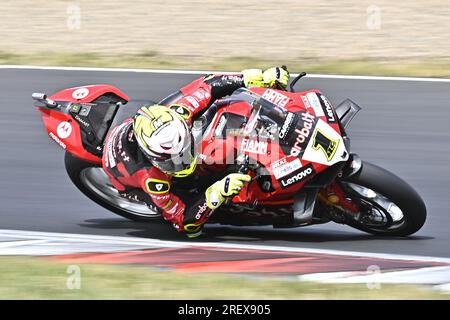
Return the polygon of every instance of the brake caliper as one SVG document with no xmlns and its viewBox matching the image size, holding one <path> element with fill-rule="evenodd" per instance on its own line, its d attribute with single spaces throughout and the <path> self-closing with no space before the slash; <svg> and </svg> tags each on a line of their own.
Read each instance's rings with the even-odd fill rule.
<svg viewBox="0 0 450 320">
<path fill-rule="evenodd" d="M 359 213 L 359 206 L 347 198 L 345 193 L 342 188 L 340 184 L 336 182 L 334 182 L 326 188 L 321 191 L 318 196 L 320 200 L 324 203 L 329 206 L 335 207 L 347 213 L 355 215 Z"/>
</svg>

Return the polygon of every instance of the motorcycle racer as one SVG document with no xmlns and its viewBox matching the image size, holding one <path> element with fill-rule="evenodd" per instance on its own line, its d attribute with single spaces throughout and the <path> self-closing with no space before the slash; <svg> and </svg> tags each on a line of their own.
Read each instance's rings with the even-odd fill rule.
<svg viewBox="0 0 450 320">
<path fill-rule="evenodd" d="M 239 193 L 245 182 L 250 181 L 250 176 L 238 173 L 232 173 L 209 186 L 206 191 L 194 199 L 183 199 L 171 192 L 172 178 L 184 178 L 192 174 L 196 169 L 197 159 L 194 153 L 191 127 L 195 116 L 206 110 L 214 101 L 230 94 L 240 87 L 248 87 L 286 88 L 289 78 L 289 70 L 284 66 L 270 68 L 264 71 L 257 69 L 248 69 L 239 74 L 227 75 L 208 75 L 191 83 L 164 99 L 157 105 L 142 107 L 132 119 L 128 119 L 111 131 L 105 141 L 102 161 L 103 167 L 113 185 L 122 195 L 136 200 L 154 203 L 161 211 L 164 218 L 172 223 L 176 229 L 191 238 L 199 236 L 211 213 L 221 205 L 227 198 Z"/>
</svg>

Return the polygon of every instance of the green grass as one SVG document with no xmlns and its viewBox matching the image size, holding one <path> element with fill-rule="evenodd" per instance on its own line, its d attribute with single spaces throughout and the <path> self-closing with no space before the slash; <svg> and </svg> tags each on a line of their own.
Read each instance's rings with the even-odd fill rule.
<svg viewBox="0 0 450 320">
<path fill-rule="evenodd" d="M 92 53 L 55 53 L 47 52 L 24 55 L 5 52 L 0 52 L 0 64 L 68 66 L 103 67 L 132 68 L 151 68 L 197 70 L 201 69 L 238 71 L 242 69 L 256 67 L 265 68 L 269 66 L 286 64 L 292 72 L 322 73 L 335 74 L 364 75 L 405 76 L 432 77 L 450 77 L 450 58 L 433 58 L 418 60 L 398 60 L 366 59 L 344 60 L 319 60 L 311 58 L 301 58 L 294 61 L 257 59 L 248 57 L 236 57 L 209 59 L 198 56 L 164 56 L 155 51 L 147 51 L 134 55 L 103 55 Z"/>
<path fill-rule="evenodd" d="M 52 261 L 42 258 L 16 257 L 0 257 L 0 298 L 5 299 L 166 299 L 321 299 L 446 299 L 449 295 L 443 295 L 424 287 L 382 285 L 380 289 L 369 290 L 365 285 L 328 285 L 305 282 L 277 280 L 262 280 L 233 275 L 217 274 L 189 274 L 171 271 L 164 271 L 153 268 L 130 266 L 96 265 L 85 264 L 79 265 L 81 272 L 81 289 L 68 289 L 68 264 Z"/>
</svg>

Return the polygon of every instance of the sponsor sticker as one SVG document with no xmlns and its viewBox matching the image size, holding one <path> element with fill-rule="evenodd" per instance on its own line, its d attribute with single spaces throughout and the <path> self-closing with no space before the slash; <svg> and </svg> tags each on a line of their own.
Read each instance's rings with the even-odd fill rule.
<svg viewBox="0 0 450 320">
<path fill-rule="evenodd" d="M 312 108 L 311 107 L 311 105 L 307 97 L 302 95 L 301 98 L 306 109 Z"/>
<path fill-rule="evenodd" d="M 290 98 L 282 94 L 277 91 L 271 89 L 267 89 L 261 97 L 281 107 L 285 107 L 290 100 Z"/>
<path fill-rule="evenodd" d="M 340 134 L 324 120 L 319 119 L 316 124 L 310 140 L 302 155 L 301 160 L 330 166 L 336 163 L 347 160 L 349 156 L 342 138 Z"/>
<path fill-rule="evenodd" d="M 171 106 L 170 105 L 170 109 L 174 111 L 181 116 L 182 116 L 183 119 L 189 119 L 191 115 L 191 111 L 187 108 L 181 105 L 177 105 L 175 104 Z"/>
<path fill-rule="evenodd" d="M 69 137 L 72 132 L 72 126 L 69 122 L 65 121 L 59 124 L 57 128 L 57 136 L 61 139 L 65 139 Z"/>
<path fill-rule="evenodd" d="M 191 96 L 187 96 L 186 99 L 189 103 L 191 103 L 194 108 L 199 108 L 199 104 L 197 100 Z"/>
<path fill-rule="evenodd" d="M 86 121 L 81 118 L 77 115 L 75 115 L 75 119 L 80 123 L 87 128 L 90 127 L 90 124 Z"/>
<path fill-rule="evenodd" d="M 238 82 L 242 81 L 242 77 L 238 75 L 223 75 L 222 77 L 222 81 L 226 81 L 228 83 Z"/>
<path fill-rule="evenodd" d="M 315 133 L 313 140 L 313 145 L 314 150 L 319 150 L 319 149 L 323 151 L 328 161 L 331 161 L 337 150 L 339 145 L 339 140 L 335 140 L 331 139 L 328 137 L 318 129 Z"/>
<path fill-rule="evenodd" d="M 308 100 L 314 111 L 314 113 L 316 117 L 320 117 L 325 115 L 318 97 L 316 93 L 314 92 L 308 92 L 306 96 Z"/>
<path fill-rule="evenodd" d="M 283 124 L 280 129 L 279 133 L 279 137 L 280 139 L 284 139 L 287 135 L 289 132 L 291 128 L 295 118 L 295 114 L 291 112 L 290 111 L 287 115 L 285 120 Z"/>
<path fill-rule="evenodd" d="M 266 141 L 260 141 L 253 139 L 244 138 L 242 141 L 241 146 L 241 151 L 246 152 L 260 154 L 266 154 L 268 149 L 268 142 Z"/>
<path fill-rule="evenodd" d="M 290 155 L 296 157 L 303 151 L 306 146 L 315 122 L 315 118 L 312 114 L 303 112 L 301 115 L 301 119 L 303 122 L 303 127 L 300 128 L 298 125 L 294 132 L 296 137 L 292 147 L 291 146 Z"/>
<path fill-rule="evenodd" d="M 210 93 L 206 90 L 202 88 L 200 88 L 191 95 L 199 101 L 206 100 L 210 98 L 211 97 Z"/>
<path fill-rule="evenodd" d="M 170 188 L 169 182 L 150 178 L 146 180 L 147 191 L 152 194 L 160 194 L 168 192 Z"/>
<path fill-rule="evenodd" d="M 80 116 L 88 116 L 89 113 L 91 109 L 91 106 L 83 105 L 81 108 L 80 112 L 79 113 Z"/>
<path fill-rule="evenodd" d="M 74 113 L 79 113 L 81 108 L 81 105 L 79 104 L 72 104 L 70 108 L 70 111 Z"/>
<path fill-rule="evenodd" d="M 279 180 L 282 189 L 288 188 L 290 186 L 294 184 L 299 183 L 313 176 L 315 172 L 314 168 L 311 163 L 307 165 L 286 176 Z"/>
<path fill-rule="evenodd" d="M 277 180 L 301 168 L 302 166 L 300 159 L 297 158 L 292 161 L 288 162 L 286 158 L 286 157 L 275 162 L 271 165 L 272 167 L 272 171 L 274 175 Z"/>
<path fill-rule="evenodd" d="M 336 121 L 336 116 L 335 116 L 333 108 L 331 104 L 325 96 L 320 94 L 319 96 L 321 101 L 321 105 L 325 116 L 326 116 L 327 121 L 330 123 L 335 123 Z"/>
<path fill-rule="evenodd" d="M 80 100 L 85 98 L 89 95 L 89 91 L 88 89 L 83 87 L 84 88 L 79 88 L 73 91 L 72 96 L 75 100 L 76 99 Z"/>
<path fill-rule="evenodd" d="M 222 136 L 224 128 L 226 124 L 227 120 L 225 116 L 223 114 L 220 118 L 218 123 L 214 132 L 214 136 L 216 136 L 217 137 Z"/>
<path fill-rule="evenodd" d="M 200 220 L 202 218 L 203 214 L 204 213 L 209 209 L 207 205 L 207 202 L 204 202 L 203 205 L 199 205 L 197 209 L 197 214 L 196 212 L 195 218 L 196 220 Z"/>
<path fill-rule="evenodd" d="M 53 132 L 49 132 L 49 136 L 59 145 L 64 149 L 66 149 L 66 144 L 61 141 Z"/>
</svg>

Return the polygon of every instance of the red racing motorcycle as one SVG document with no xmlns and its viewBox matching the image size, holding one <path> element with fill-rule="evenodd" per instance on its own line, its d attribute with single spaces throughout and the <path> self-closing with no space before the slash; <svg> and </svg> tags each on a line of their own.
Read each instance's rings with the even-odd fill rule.
<svg viewBox="0 0 450 320">
<path fill-rule="evenodd" d="M 415 233 L 424 225 L 426 218 L 426 207 L 418 193 L 402 179 L 384 169 L 360 159 L 357 154 L 350 152 L 350 140 L 345 130 L 353 118 L 362 109 L 348 98 L 336 107 L 318 90 L 294 92 L 294 85 L 306 73 L 302 73 L 290 84 L 290 91 L 263 88 L 239 89 L 226 98 L 216 101 L 195 121 L 192 130 L 199 161 L 199 168 L 216 168 L 206 174 L 180 179 L 174 179 L 174 190 L 187 194 L 197 192 L 228 172 L 246 172 L 253 178 L 241 191 L 213 214 L 208 222 L 241 226 L 272 225 L 277 228 L 287 228 L 334 222 L 344 224 L 372 234 L 390 236 L 406 236 Z M 96 203 L 126 218 L 138 221 L 146 221 L 163 218 L 155 205 L 124 197 L 112 186 L 101 165 L 103 145 L 107 133 L 120 119 L 119 114 L 131 99 L 118 89 L 108 85 L 92 85 L 62 90 L 49 97 L 41 93 L 32 94 L 50 137 L 66 151 L 65 164 L 68 175 L 79 190 Z"/>
</svg>

